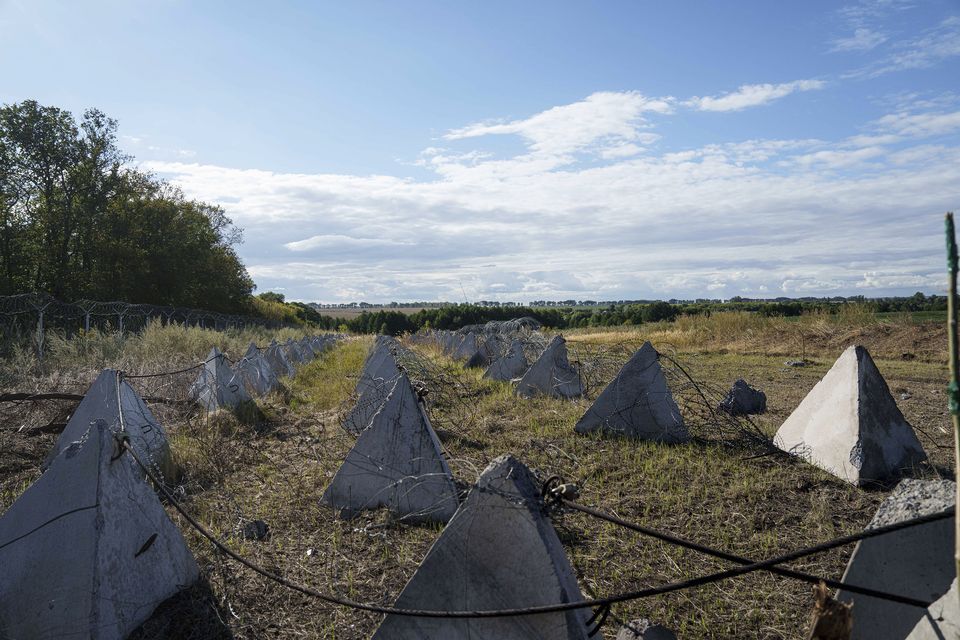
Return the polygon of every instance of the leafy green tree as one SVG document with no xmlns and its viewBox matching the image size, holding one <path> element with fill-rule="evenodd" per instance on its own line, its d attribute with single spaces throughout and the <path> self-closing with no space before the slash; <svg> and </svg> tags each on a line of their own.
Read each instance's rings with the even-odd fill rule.
<svg viewBox="0 0 960 640">
<path fill-rule="evenodd" d="M 71 113 L 30 100 L 0 107 L 0 294 L 43 291 L 65 300 L 85 298 L 196 307 L 225 312 L 249 311 L 253 283 L 234 249 L 243 236 L 221 208 L 185 198 L 179 190 L 129 165 L 132 159 L 121 152 L 116 143 L 117 122 L 96 109 L 86 111 L 78 125 Z"/>
</svg>

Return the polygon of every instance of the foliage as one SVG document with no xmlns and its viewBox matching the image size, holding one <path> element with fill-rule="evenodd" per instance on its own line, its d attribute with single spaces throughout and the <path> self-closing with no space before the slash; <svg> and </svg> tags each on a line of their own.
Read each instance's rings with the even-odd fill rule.
<svg viewBox="0 0 960 640">
<path fill-rule="evenodd" d="M 241 241 L 241 233 L 219 207 L 185 198 L 179 190 L 134 167 L 116 144 L 117 122 L 96 109 L 85 111 L 79 124 L 70 112 L 30 101 L 0 106 L 0 295 L 44 291 L 62 300 L 98 299 L 190 307 L 226 312 L 245 312 L 254 285 L 232 247 Z"/>
<path fill-rule="evenodd" d="M 861 297 L 849 300 L 819 299 L 754 301 L 737 298 L 727 302 L 672 303 L 660 301 L 585 307 L 580 306 L 562 307 L 488 306 L 465 304 L 452 304 L 441 307 L 423 309 L 413 314 L 407 315 L 397 311 L 383 310 L 372 312 L 365 311 L 352 319 L 333 318 L 326 316 L 311 317 L 309 321 L 328 329 L 341 328 L 357 333 L 377 333 L 395 335 L 427 328 L 453 330 L 469 325 L 525 317 L 534 318 L 546 327 L 558 330 L 580 328 L 630 326 L 659 322 L 671 322 L 683 317 L 709 317 L 714 314 L 739 313 L 764 318 L 794 318 L 802 315 L 855 316 L 866 321 L 880 313 L 903 312 L 914 314 L 943 311 L 947 300 L 942 296 L 928 296 L 918 293 L 909 297 L 865 300 Z"/>
</svg>

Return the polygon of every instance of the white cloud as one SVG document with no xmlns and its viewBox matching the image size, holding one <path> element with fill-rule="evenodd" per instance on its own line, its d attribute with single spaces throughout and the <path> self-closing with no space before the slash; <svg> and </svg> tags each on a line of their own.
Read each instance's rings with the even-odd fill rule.
<svg viewBox="0 0 960 640">
<path fill-rule="evenodd" d="M 623 92 L 597 92 L 581 101 L 552 108 L 525 119 L 501 123 L 476 123 L 449 132 L 443 137 L 448 140 L 459 140 L 491 135 L 517 134 L 527 141 L 533 154 L 545 158 L 564 158 L 572 153 L 591 150 L 602 153 L 612 147 L 621 147 L 627 143 L 645 142 L 640 129 L 645 124 L 644 113 L 666 114 L 672 112 L 673 98 L 649 98 L 637 92 Z"/>
<path fill-rule="evenodd" d="M 736 111 L 751 107 L 764 105 L 793 93 L 821 89 L 827 85 L 823 80 L 808 79 L 778 84 L 764 84 L 742 85 L 737 91 L 713 97 L 696 97 L 689 99 L 685 104 L 701 111 Z"/>
<path fill-rule="evenodd" d="M 842 149 L 820 151 L 796 157 L 792 160 L 802 166 L 811 168 L 820 167 L 830 169 L 845 168 L 861 164 L 869 160 L 875 159 L 886 153 L 884 148 L 874 146 L 858 148 L 853 150 L 840 150 Z"/>
<path fill-rule="evenodd" d="M 903 112 L 887 115 L 879 119 L 876 124 L 882 130 L 890 131 L 901 136 L 920 137 L 925 137 L 948 134 L 960 129 L 960 111 L 946 113 L 940 112 L 916 113 L 909 113 Z"/>
<path fill-rule="evenodd" d="M 345 247 L 354 248 L 402 246 L 408 246 L 412 243 L 379 238 L 358 238 L 340 234 L 320 234 L 298 241 L 287 242 L 283 246 L 292 251 L 305 251 L 317 249 L 343 248 Z"/>
<path fill-rule="evenodd" d="M 852 35 L 845 38 L 834 39 L 832 52 L 853 51 L 868 51 L 888 40 L 888 37 L 882 33 L 868 28 L 863 27 L 855 29 Z"/>
<path fill-rule="evenodd" d="M 939 268 L 941 214 L 960 203 L 960 148 L 934 136 L 955 130 L 939 104 L 937 110 L 896 112 L 863 127 L 868 132 L 836 140 L 729 140 L 666 153 L 644 146 L 649 130 L 609 125 L 631 120 L 611 117 L 582 136 L 567 133 L 562 145 L 549 143 L 537 115 L 509 125 L 528 141 L 528 149 L 504 159 L 466 148 L 455 152 L 435 148 L 424 152 L 422 166 L 434 173 L 423 180 L 382 175 L 293 174 L 176 162 L 151 162 L 144 166 L 180 184 L 188 196 L 221 203 L 247 234 L 241 252 L 260 288 L 286 287 L 292 298 L 330 301 L 461 300 L 463 287 L 470 299 L 525 300 L 544 298 L 609 299 L 722 295 L 761 295 L 778 290 L 794 294 L 855 292 L 866 286 L 877 295 L 924 287 L 913 284 Z M 607 157 L 600 163 L 558 165 L 554 154 L 585 148 Z M 486 135 L 475 128 L 458 133 L 460 141 Z M 864 273 L 895 274 L 893 278 L 864 280 Z"/>
<path fill-rule="evenodd" d="M 844 77 L 861 77 L 874 78 L 889 73 L 907 70 L 929 68 L 949 58 L 960 56 L 960 16 L 950 16 L 935 27 L 928 30 L 920 36 L 894 43 L 891 52 L 880 60 L 848 74 Z"/>
<path fill-rule="evenodd" d="M 871 272 L 863 274 L 862 280 L 855 283 L 856 288 L 872 289 L 911 288 L 938 291 L 946 289 L 946 277 L 940 273 L 918 274 Z"/>
</svg>

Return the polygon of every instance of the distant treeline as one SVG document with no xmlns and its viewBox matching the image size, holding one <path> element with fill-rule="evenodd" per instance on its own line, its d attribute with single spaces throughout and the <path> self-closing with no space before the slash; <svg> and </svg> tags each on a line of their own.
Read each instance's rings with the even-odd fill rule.
<svg viewBox="0 0 960 640">
<path fill-rule="evenodd" d="M 671 321 L 681 315 L 705 315 L 725 311 L 741 311 L 755 313 L 768 317 L 784 317 L 799 316 L 805 313 L 839 313 L 847 307 L 875 313 L 941 311 L 946 309 L 946 296 L 928 296 L 918 293 L 910 297 L 902 297 L 858 300 L 854 302 L 837 302 L 829 299 L 782 302 L 747 301 L 673 304 L 666 302 L 654 302 L 646 304 L 610 305 L 605 308 L 596 308 L 490 307 L 466 304 L 449 305 L 441 308 L 425 309 L 410 315 L 395 311 L 364 312 L 350 320 L 324 316 L 308 319 L 327 329 L 341 328 L 357 333 L 378 333 L 396 335 L 428 328 L 454 330 L 464 326 L 528 316 L 553 329 L 631 325 L 662 321 Z"/>
<path fill-rule="evenodd" d="M 42 291 L 62 300 L 93 299 L 188 307 L 231 313 L 252 313 L 251 293 L 255 286 L 232 247 L 241 241 L 241 233 L 219 207 L 186 198 L 178 189 L 136 168 L 116 144 L 117 122 L 94 108 L 85 112 L 79 122 L 70 112 L 29 101 L 0 106 L 0 295 Z"/>
</svg>

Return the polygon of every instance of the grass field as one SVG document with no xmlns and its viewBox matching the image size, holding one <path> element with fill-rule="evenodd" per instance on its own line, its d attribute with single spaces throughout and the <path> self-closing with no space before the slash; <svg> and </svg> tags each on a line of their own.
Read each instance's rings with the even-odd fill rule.
<svg viewBox="0 0 960 640">
<path fill-rule="evenodd" d="M 758 559 L 863 529 L 887 491 L 855 489 L 808 465 L 778 456 L 760 456 L 751 443 L 735 438 L 703 414 L 691 386 L 674 389 L 696 441 L 680 446 L 574 435 L 572 426 L 634 348 L 647 339 L 679 362 L 711 400 L 740 376 L 767 392 L 769 410 L 755 425 L 771 435 L 846 346 L 858 342 L 869 347 L 907 419 L 915 426 L 932 463 L 917 471 L 925 477 L 950 477 L 953 461 L 945 392 L 945 332 L 942 325 L 899 318 L 805 316 L 797 321 L 717 313 L 711 318 L 684 318 L 675 323 L 569 333 L 571 357 L 590 367 L 590 393 L 582 400 L 519 399 L 507 385 L 482 380 L 479 371 L 465 370 L 431 348 L 415 347 L 428 392 L 429 412 L 456 477 L 466 487 L 495 456 L 511 452 L 543 477 L 556 474 L 580 484 L 585 504 L 740 555 Z M 157 404 L 183 472 L 184 505 L 239 552 L 293 580 L 359 600 L 388 604 L 401 589 L 439 532 L 437 527 L 394 524 L 382 511 L 341 522 L 317 501 L 354 440 L 339 427 L 372 337 L 350 340 L 300 370 L 285 390 L 261 402 L 268 421 L 257 429 L 222 415 L 212 419 Z M 163 608 L 137 637 L 366 638 L 376 629 L 380 617 L 331 607 L 281 588 L 222 558 L 169 507 L 201 565 L 205 581 Z M 644 616 L 665 624 L 684 638 L 803 638 L 812 601 L 809 585 L 758 573 L 738 579 L 614 607 L 615 620 Z M 725 569 L 724 563 L 672 547 L 573 512 L 553 519 L 585 595 L 605 596 Z M 200 357 L 216 341 L 234 355 L 254 336 L 191 331 L 177 336 L 156 328 L 153 334 L 113 344 L 107 336 L 91 337 L 87 346 L 63 344 L 42 371 L 31 366 L 26 355 L 3 365 L 0 390 L 83 388 L 101 366 L 136 363 L 140 370 L 167 369 Z M 0 409 L 0 510 L 6 507 L 39 474 L 38 465 L 56 436 L 36 427 L 63 420 L 69 405 Z M 794 563 L 794 568 L 839 579 L 852 549 L 845 548 Z M 174 395 L 190 382 L 182 378 L 135 385 L 146 395 Z M 240 526 L 253 518 L 269 523 L 271 536 L 262 543 L 240 539 Z M 808 367 L 785 367 L 785 359 L 808 359 Z M 604 637 L 613 638 L 617 624 L 604 628 Z"/>
<path fill-rule="evenodd" d="M 375 313 L 381 311 L 393 311 L 402 313 L 408 315 L 414 314 L 424 309 L 424 307 L 412 306 L 397 307 L 381 306 L 376 307 L 362 308 L 322 308 L 317 310 L 321 315 L 350 320 L 360 315 L 365 312 L 370 313 Z"/>
</svg>

